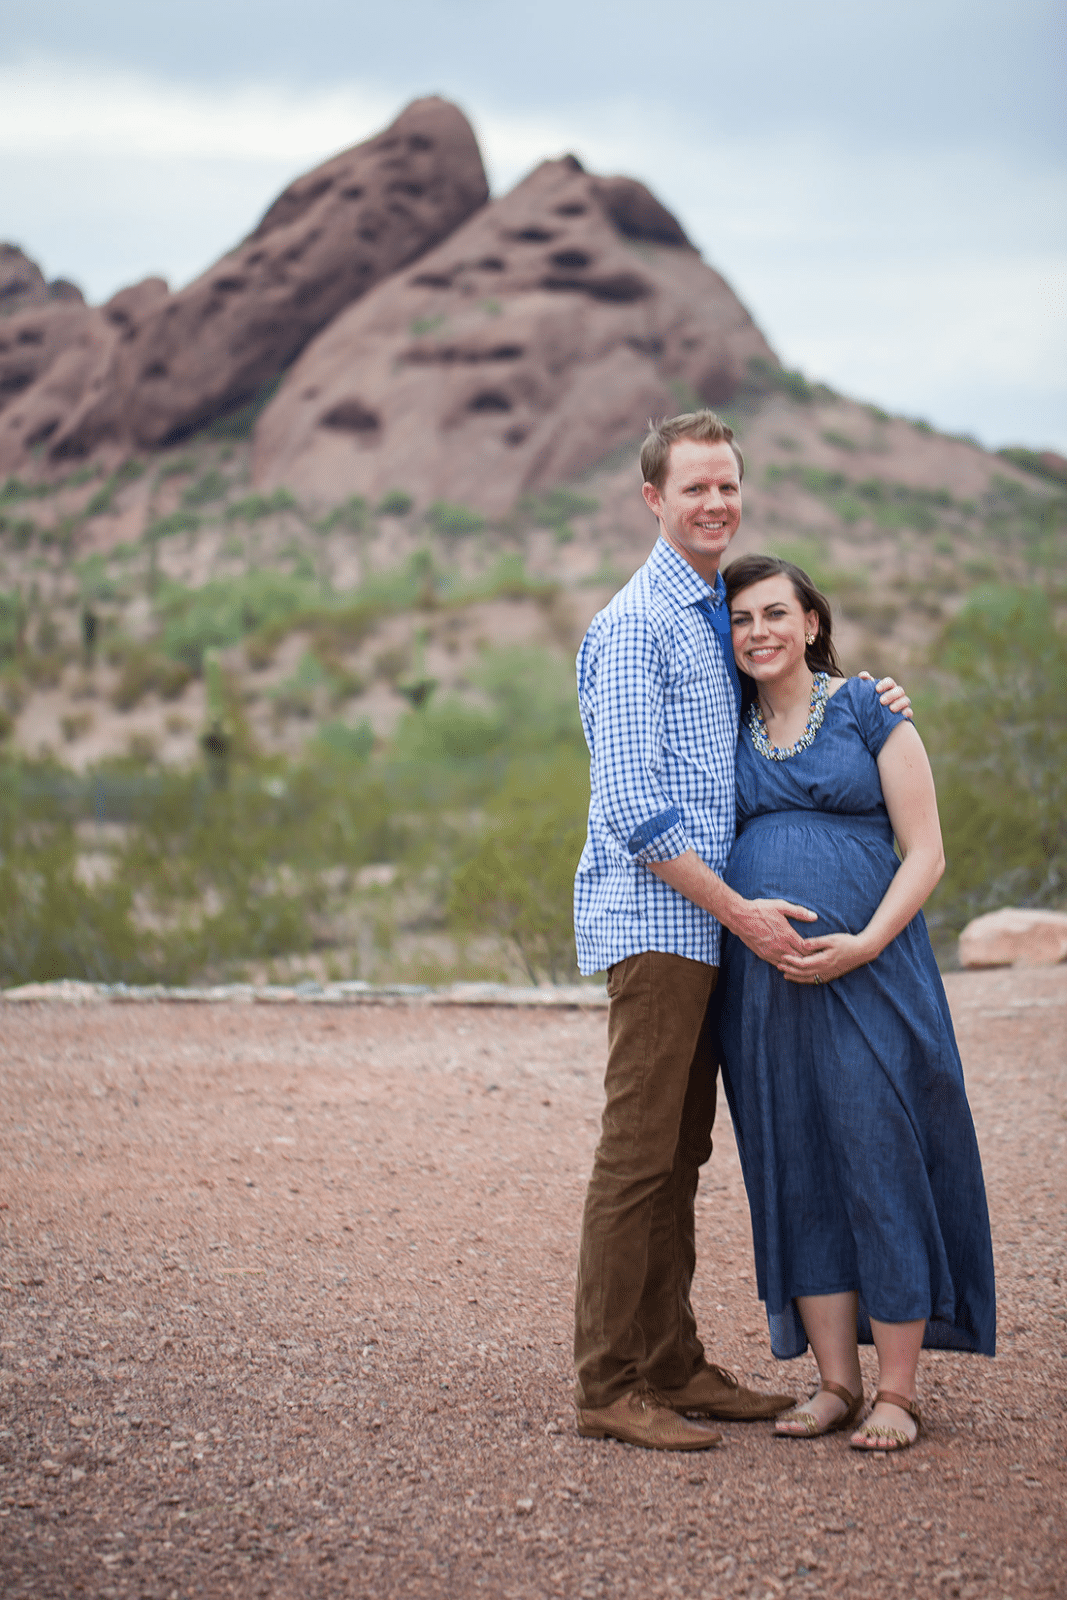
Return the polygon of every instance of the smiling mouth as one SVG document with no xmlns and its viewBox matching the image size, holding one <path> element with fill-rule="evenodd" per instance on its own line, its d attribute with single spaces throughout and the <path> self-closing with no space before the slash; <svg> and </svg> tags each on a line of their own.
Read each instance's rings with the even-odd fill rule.
<svg viewBox="0 0 1067 1600">
<path fill-rule="evenodd" d="M 770 646 L 772 647 L 763 647 L 746 652 L 748 659 L 757 662 L 763 661 L 771 659 L 779 653 L 780 647 Z"/>
</svg>

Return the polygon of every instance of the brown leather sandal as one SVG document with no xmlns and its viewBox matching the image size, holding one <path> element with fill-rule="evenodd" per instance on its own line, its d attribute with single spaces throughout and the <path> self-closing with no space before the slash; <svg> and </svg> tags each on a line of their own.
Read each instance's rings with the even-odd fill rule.
<svg viewBox="0 0 1067 1600">
<path fill-rule="evenodd" d="M 862 1386 L 858 1395 L 853 1395 L 843 1386 L 824 1379 L 818 1392 L 830 1392 L 846 1403 L 846 1412 L 826 1425 L 821 1425 L 811 1413 L 797 1407 L 780 1415 L 776 1420 L 775 1438 L 810 1439 L 851 1427 L 861 1412 L 864 1401 Z M 805 1432 L 794 1432 L 788 1429 L 780 1430 L 779 1424 L 798 1421 L 804 1426 Z"/>
<path fill-rule="evenodd" d="M 921 1412 L 917 1403 L 895 1392 L 879 1390 L 875 1396 L 874 1405 L 883 1402 L 896 1406 L 912 1417 L 917 1425 L 914 1439 L 910 1438 L 903 1430 L 868 1421 L 850 1443 L 850 1447 L 859 1450 L 893 1452 L 909 1448 L 916 1442 L 923 1429 Z M 890 1441 L 884 1445 L 869 1441 L 883 1440 Z"/>
</svg>

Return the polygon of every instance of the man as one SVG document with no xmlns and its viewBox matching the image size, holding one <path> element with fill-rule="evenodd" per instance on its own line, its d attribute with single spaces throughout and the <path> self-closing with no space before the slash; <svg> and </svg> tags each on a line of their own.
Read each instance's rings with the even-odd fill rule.
<svg viewBox="0 0 1067 1600">
<path fill-rule="evenodd" d="M 707 1011 L 716 984 L 722 926 L 771 963 L 804 946 L 790 920 L 815 920 L 812 911 L 779 900 L 745 901 L 720 878 L 734 837 L 734 760 L 740 701 L 719 564 L 740 524 L 743 461 L 730 429 L 709 411 L 682 415 L 653 428 L 641 449 L 644 499 L 659 523 L 659 537 L 646 563 L 592 622 L 578 657 L 579 701 L 592 764 L 589 833 L 575 880 L 575 924 L 579 966 L 585 974 L 607 969 L 610 1001 L 606 1105 L 583 1217 L 576 1298 L 576 1397 L 579 1433 L 660 1449 L 706 1449 L 720 1442 L 720 1434 L 686 1414 L 733 1420 L 769 1418 L 792 1403 L 792 1396 L 758 1394 L 706 1360 L 689 1298 L 696 1257 L 694 1207 L 700 1166 L 710 1157 L 718 1062 Z"/>
</svg>

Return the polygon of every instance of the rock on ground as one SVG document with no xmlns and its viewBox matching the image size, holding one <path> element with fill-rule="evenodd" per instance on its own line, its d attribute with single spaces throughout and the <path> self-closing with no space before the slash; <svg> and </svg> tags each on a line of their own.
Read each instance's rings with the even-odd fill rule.
<svg viewBox="0 0 1067 1600">
<path fill-rule="evenodd" d="M 963 968 L 982 968 L 1013 965 L 1032 966 L 1053 965 L 1067 960 L 1067 914 L 1053 911 L 1005 908 L 973 919 L 964 929 L 959 938 L 959 962 Z"/>
<path fill-rule="evenodd" d="M 576 1437 L 570 1406 L 570 1317 L 577 1225 L 600 1114 L 604 1012 L 170 1004 L 0 1006 L 0 1304 L 0 1592 L 6 1597 L 338 1596 L 690 1597 L 695 1600 L 811 1596 L 1048 1600 L 1063 1594 L 1067 1378 L 1064 1071 L 1067 968 L 948 977 L 990 1192 L 1001 1303 L 998 1359 L 928 1353 L 920 1379 L 928 1433 L 918 1448 L 887 1460 L 851 1453 L 841 1435 L 803 1443 L 773 1439 L 769 1424 L 724 1425 L 725 1446 L 704 1456 L 657 1455 Z M 811 1360 L 774 1364 L 753 1283 L 749 1230 L 736 1154 L 725 1113 L 700 1192 L 696 1307 L 711 1355 L 753 1382 L 802 1393 L 813 1382 Z"/>
<path fill-rule="evenodd" d="M 598 179 L 570 157 L 544 163 L 510 193 L 486 207 L 410 271 L 398 273 L 336 319 L 309 345 L 258 422 L 253 473 L 260 487 L 283 485 L 327 503 L 355 493 L 375 501 L 398 486 L 422 503 L 440 499 L 500 516 L 524 493 L 570 481 L 614 450 L 643 436 L 649 415 L 673 414 L 691 404 L 723 402 L 737 390 L 755 358 L 775 366 L 776 358 L 738 298 L 693 249 L 680 226 L 644 186 L 626 178 Z"/>
</svg>

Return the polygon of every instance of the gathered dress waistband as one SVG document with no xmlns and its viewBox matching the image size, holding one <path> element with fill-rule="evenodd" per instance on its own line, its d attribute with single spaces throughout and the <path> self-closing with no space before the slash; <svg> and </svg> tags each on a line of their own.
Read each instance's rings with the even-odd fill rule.
<svg viewBox="0 0 1067 1600">
<path fill-rule="evenodd" d="M 888 817 L 868 814 L 847 814 L 821 810 L 791 809 L 758 814 L 738 823 L 738 836 L 751 830 L 771 827 L 799 825 L 846 829 L 854 836 L 866 836 L 892 843 L 893 833 Z"/>
</svg>

